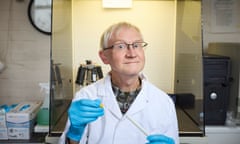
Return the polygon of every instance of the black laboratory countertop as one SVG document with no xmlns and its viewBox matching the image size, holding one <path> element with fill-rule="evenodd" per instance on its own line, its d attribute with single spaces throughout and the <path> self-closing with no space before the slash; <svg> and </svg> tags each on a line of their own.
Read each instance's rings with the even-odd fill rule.
<svg viewBox="0 0 240 144">
<path fill-rule="evenodd" d="M 204 132 L 200 129 L 204 126 L 199 125 L 193 118 L 188 115 L 190 114 L 186 112 L 186 111 L 179 108 L 178 107 L 176 111 L 177 113 L 178 123 L 179 131 L 179 135 L 182 136 L 204 136 Z"/>
</svg>

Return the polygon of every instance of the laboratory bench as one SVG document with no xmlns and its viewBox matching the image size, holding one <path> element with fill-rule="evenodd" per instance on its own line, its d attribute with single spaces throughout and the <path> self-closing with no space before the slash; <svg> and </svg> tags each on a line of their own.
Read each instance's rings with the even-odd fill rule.
<svg viewBox="0 0 240 144">
<path fill-rule="evenodd" d="M 184 109 L 178 106 L 176 106 L 176 111 L 178 120 L 179 132 L 180 137 L 203 137 L 203 131 L 201 130 L 201 126 L 198 125 L 197 118 L 194 118 L 189 115 L 195 116 L 194 115 L 197 117 L 198 116 L 194 114 L 196 110 L 199 110 L 197 106 L 197 105 L 200 105 L 200 103 L 198 104 L 198 103 L 192 108 Z M 54 132 L 56 132 L 49 135 L 48 133 L 33 133 L 33 134 L 30 140 L 0 140 L 0 143 L 44 143 L 55 143 L 60 136 L 62 131 L 64 130 L 65 125 L 67 118 L 67 112 L 64 112 L 61 117 L 56 124 L 54 128 Z"/>
<path fill-rule="evenodd" d="M 188 140 L 192 138 L 197 138 L 201 139 L 203 137 L 203 133 L 199 126 L 194 119 L 189 116 L 189 112 L 192 112 L 196 109 L 189 109 L 185 110 L 177 106 L 176 109 L 176 110 L 178 121 L 179 130 L 180 140 L 188 138 Z M 56 125 L 54 129 L 54 131 L 57 133 L 54 133 L 49 136 L 49 134 L 47 133 L 33 133 L 33 134 L 30 140 L 0 140 L 0 143 L 35 143 L 33 144 L 42 143 L 56 143 L 56 142 L 59 138 L 65 126 L 65 123 L 67 119 L 67 112 L 65 112 L 61 117 L 61 118 Z"/>
</svg>

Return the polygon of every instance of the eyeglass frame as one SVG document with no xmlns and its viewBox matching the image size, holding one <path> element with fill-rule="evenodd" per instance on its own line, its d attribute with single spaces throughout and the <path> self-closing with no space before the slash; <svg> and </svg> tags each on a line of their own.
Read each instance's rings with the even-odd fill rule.
<svg viewBox="0 0 240 144">
<path fill-rule="evenodd" d="M 146 47 L 148 44 L 147 42 L 132 42 L 134 43 L 129 44 L 125 42 L 119 42 L 121 43 L 116 43 L 110 46 L 111 47 L 103 48 L 103 50 L 105 50 L 114 49 L 114 45 L 115 46 L 123 44 L 127 47 L 122 48 L 116 47 L 118 49 L 125 49 L 125 48 L 129 49 L 130 47 L 130 45 L 131 45 L 133 49 L 137 49 Z M 137 44 L 140 43 L 142 44 L 141 47 L 137 47 L 139 48 L 134 47 L 135 44 Z"/>
</svg>

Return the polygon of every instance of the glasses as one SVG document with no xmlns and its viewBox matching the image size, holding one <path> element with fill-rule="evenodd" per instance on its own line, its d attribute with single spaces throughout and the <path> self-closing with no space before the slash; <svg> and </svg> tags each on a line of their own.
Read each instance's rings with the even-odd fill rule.
<svg viewBox="0 0 240 144">
<path fill-rule="evenodd" d="M 133 42 L 132 44 L 128 44 L 125 42 L 120 42 L 122 43 L 117 43 L 112 45 L 112 46 L 105 48 L 102 50 L 115 49 L 119 51 L 124 51 L 130 48 L 131 45 L 133 49 L 139 49 L 139 50 L 147 46 L 149 44 L 145 42 Z"/>
</svg>

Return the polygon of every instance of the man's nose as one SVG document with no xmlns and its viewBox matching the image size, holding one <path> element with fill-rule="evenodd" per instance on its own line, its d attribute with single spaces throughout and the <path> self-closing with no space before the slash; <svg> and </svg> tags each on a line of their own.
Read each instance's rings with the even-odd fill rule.
<svg viewBox="0 0 240 144">
<path fill-rule="evenodd" d="M 134 44 L 127 44 L 127 49 L 130 50 L 131 48 L 134 49 L 135 49 L 134 46 Z M 130 47 L 130 46 L 131 46 L 132 47 Z"/>
<path fill-rule="evenodd" d="M 128 44 L 127 50 L 126 54 L 127 52 L 126 56 L 129 57 L 135 57 L 136 55 L 136 50 L 133 46 L 132 44 Z M 130 45 L 131 45 L 131 46 L 130 47 Z"/>
</svg>

